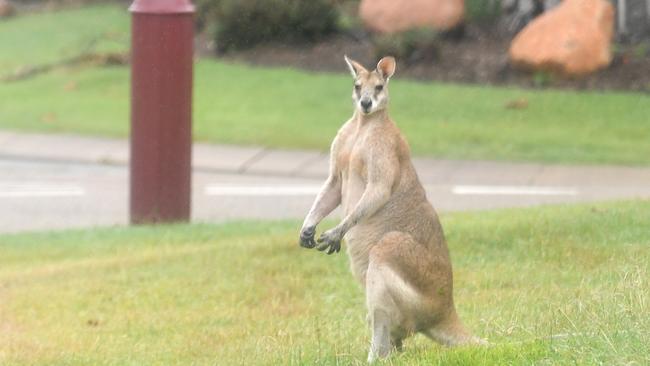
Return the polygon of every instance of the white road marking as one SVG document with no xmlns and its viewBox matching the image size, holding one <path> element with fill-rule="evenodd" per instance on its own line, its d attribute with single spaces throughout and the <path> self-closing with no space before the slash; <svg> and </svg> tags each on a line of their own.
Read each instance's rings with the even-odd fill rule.
<svg viewBox="0 0 650 366">
<path fill-rule="evenodd" d="M 82 187 L 74 185 L 39 184 L 33 184 L 27 183 L 23 184 L 19 183 L 15 184 L 6 184 L 0 183 L 0 198 L 19 198 L 42 197 L 75 197 L 84 196 L 86 193 Z"/>
<path fill-rule="evenodd" d="M 245 186 L 223 185 L 208 185 L 205 189 L 205 194 L 211 196 L 313 196 L 318 194 L 321 187 L 314 185 L 293 185 L 275 186 L 271 185 L 267 186 Z"/>
<path fill-rule="evenodd" d="M 452 193 L 458 195 L 530 195 L 551 196 L 555 195 L 564 196 L 574 196 L 579 194 L 578 190 L 574 188 L 558 187 L 525 186 L 487 186 L 457 185 L 452 187 Z"/>
</svg>

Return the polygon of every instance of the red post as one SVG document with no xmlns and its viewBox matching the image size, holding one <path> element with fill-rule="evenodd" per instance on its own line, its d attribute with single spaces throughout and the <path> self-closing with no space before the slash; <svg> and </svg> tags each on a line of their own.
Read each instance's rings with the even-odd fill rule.
<svg viewBox="0 0 650 366">
<path fill-rule="evenodd" d="M 132 13 L 131 98 L 130 220 L 132 224 L 185 221 L 190 219 L 191 183 L 191 142 L 193 50 L 193 16 L 194 8 L 190 0 L 135 0 L 129 9 Z"/>
</svg>

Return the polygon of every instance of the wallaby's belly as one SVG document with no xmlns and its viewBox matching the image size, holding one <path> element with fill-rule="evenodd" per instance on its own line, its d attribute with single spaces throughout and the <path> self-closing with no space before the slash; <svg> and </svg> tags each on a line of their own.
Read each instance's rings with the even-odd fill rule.
<svg viewBox="0 0 650 366">
<path fill-rule="evenodd" d="M 347 250 L 351 260 L 351 269 L 356 278 L 365 286 L 365 275 L 368 267 L 369 255 L 371 248 L 376 245 L 388 232 L 402 232 L 410 234 L 415 241 L 425 244 L 433 252 L 441 251 L 440 255 L 447 255 L 447 250 L 440 224 L 433 208 L 427 200 L 422 187 L 418 182 L 412 182 L 413 186 L 407 182 L 404 187 L 399 187 L 391 196 L 387 204 L 372 216 L 354 226 L 345 236 Z M 356 201 L 351 200 L 343 207 L 346 215 L 351 211 L 365 189 L 365 185 L 361 187 L 353 187 L 360 190 L 354 192 Z M 345 190 L 342 195 L 345 197 Z M 348 197 L 353 198 L 353 194 Z"/>
</svg>

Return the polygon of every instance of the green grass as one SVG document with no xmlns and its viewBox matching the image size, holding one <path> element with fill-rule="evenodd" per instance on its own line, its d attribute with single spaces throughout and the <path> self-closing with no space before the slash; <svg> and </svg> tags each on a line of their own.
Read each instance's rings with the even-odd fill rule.
<svg viewBox="0 0 650 366">
<path fill-rule="evenodd" d="M 39 13 L 34 15 L 11 18 L 0 23 L 0 76 L 14 71 L 22 67 L 46 64 L 77 55 L 86 49 L 91 42 L 96 41 L 94 50 L 98 52 L 118 52 L 125 51 L 128 47 L 130 22 L 125 8 L 114 6 L 95 6 L 84 8 L 64 11 Z"/>
<path fill-rule="evenodd" d="M 642 94 L 607 92 L 536 91 L 511 88 L 425 83 L 400 80 L 399 70 L 391 85 L 391 114 L 406 135 L 415 154 L 458 159 L 487 159 L 597 164 L 601 163 L 643 165 L 650 164 L 650 133 L 648 127 L 650 96 Z M 288 69 L 251 67 L 207 60 L 197 62 L 195 75 L 194 134 L 198 141 L 234 144 L 257 144 L 272 147 L 317 149 L 325 150 L 339 127 L 351 114 L 351 82 L 342 60 L 340 74 L 310 73 Z M 25 81 L 0 84 L 0 128 L 24 131 L 66 132 L 123 137 L 128 134 L 128 68 L 97 68 L 60 70 Z M 67 20 L 63 25 L 56 16 L 38 15 L 21 18 L 0 25 L 0 55 L 17 54 L 8 58 L 12 63 L 35 62 L 55 57 L 53 49 L 78 48 L 81 40 L 106 32 L 124 35 L 128 30 L 127 13 L 115 7 L 105 6 L 58 13 Z M 518 110 L 505 109 L 507 102 L 526 98 L 529 107 Z M 36 25 L 42 28 L 41 34 L 57 34 L 64 42 L 49 42 L 32 29 Z M 22 48 L 23 38 L 40 42 L 40 47 Z M 87 26 L 96 20 L 104 25 L 96 27 Z M 87 11 L 88 16 L 78 16 Z"/>
<path fill-rule="evenodd" d="M 197 364 L 230 365 L 364 365 L 368 343 L 363 294 L 349 273 L 346 255 L 328 256 L 296 246 L 298 223 L 248 223 L 129 228 L 0 236 L 0 364 L 83 365 Z M 444 349 L 419 336 L 407 340 L 404 351 L 385 362 L 394 365 L 629 365 L 650 363 L 650 288 L 648 281 L 650 266 L 650 201 L 584 206 L 564 206 L 444 215 L 443 219 L 454 263 L 456 299 L 461 317 L 475 333 L 490 340 L 492 347 Z M 549 339 L 550 334 L 573 334 L 565 338 Z"/>
</svg>

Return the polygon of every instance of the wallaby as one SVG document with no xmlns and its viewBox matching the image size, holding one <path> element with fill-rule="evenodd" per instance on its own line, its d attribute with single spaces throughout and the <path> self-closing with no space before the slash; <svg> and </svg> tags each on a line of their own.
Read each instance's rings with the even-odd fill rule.
<svg viewBox="0 0 650 366">
<path fill-rule="evenodd" d="M 443 345 L 480 344 L 485 342 L 467 332 L 457 314 L 453 301 L 452 268 L 442 228 L 436 213 L 427 198 L 411 160 L 408 144 L 386 110 L 389 99 L 387 84 L 397 68 L 394 57 L 385 57 L 380 60 L 375 70 L 371 72 L 346 56 L 345 59 L 354 78 L 353 98 L 355 107 L 354 115 L 338 132 L 331 146 L 329 175 L 306 218 L 300 233 L 300 245 L 307 248 L 316 248 L 331 254 L 340 250 L 341 240 L 345 237 L 353 274 L 365 289 L 369 323 L 372 333 L 372 338 L 368 361 L 386 357 L 395 349 L 401 349 L 403 339 L 418 331 Z M 316 225 L 341 204 L 345 218 L 335 227 L 322 233 L 315 241 Z"/>
</svg>

